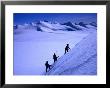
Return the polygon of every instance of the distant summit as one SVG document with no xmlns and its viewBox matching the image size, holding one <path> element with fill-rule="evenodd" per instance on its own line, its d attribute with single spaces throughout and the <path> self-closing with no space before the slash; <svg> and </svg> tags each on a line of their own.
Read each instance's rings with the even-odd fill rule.
<svg viewBox="0 0 110 88">
<path fill-rule="evenodd" d="M 95 22 L 91 22 L 90 25 L 96 27 L 97 27 L 97 24 Z"/>
<path fill-rule="evenodd" d="M 75 25 L 75 24 L 70 23 L 72 22 L 68 22 L 63 24 L 64 25 L 66 25 L 71 27 L 77 30 L 81 30 L 81 28 L 79 28 L 76 26 Z"/>
<path fill-rule="evenodd" d="M 85 25 L 88 25 L 83 22 L 79 22 L 79 25 L 86 28 L 88 27 Z"/>
<path fill-rule="evenodd" d="M 23 30 L 21 29 L 29 30 L 33 29 L 37 31 L 46 32 L 62 31 L 73 31 L 84 30 L 84 28 L 89 29 L 89 27 L 91 26 L 95 27 L 97 27 L 97 24 L 94 22 L 88 23 L 90 24 L 86 24 L 83 22 L 79 22 L 78 24 L 70 22 L 62 23 L 62 24 L 57 22 L 53 22 L 45 20 L 43 21 L 38 21 L 29 23 L 25 23 L 21 25 L 14 25 L 13 29 L 14 28 L 15 29 L 19 29 Z M 86 25 L 91 25 L 89 26 Z"/>
</svg>

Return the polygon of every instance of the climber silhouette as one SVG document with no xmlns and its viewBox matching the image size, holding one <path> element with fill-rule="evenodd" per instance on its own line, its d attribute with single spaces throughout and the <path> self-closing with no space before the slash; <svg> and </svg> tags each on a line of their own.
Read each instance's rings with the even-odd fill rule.
<svg viewBox="0 0 110 88">
<path fill-rule="evenodd" d="M 55 53 L 54 53 L 53 57 L 54 61 L 54 64 L 56 60 L 57 62 L 57 58 L 60 56 L 57 57 Z"/>
<path fill-rule="evenodd" d="M 69 44 L 67 44 L 65 48 L 65 54 L 69 51 L 70 47 L 69 49 Z"/>
<path fill-rule="evenodd" d="M 47 60 L 45 64 L 46 68 L 46 73 L 49 67 L 49 70 L 51 65 L 48 64 L 48 62 Z"/>
</svg>

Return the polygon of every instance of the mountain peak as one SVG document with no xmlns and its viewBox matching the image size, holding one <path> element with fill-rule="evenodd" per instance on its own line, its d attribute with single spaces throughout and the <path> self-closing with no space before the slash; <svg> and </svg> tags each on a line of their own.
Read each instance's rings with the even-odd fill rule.
<svg viewBox="0 0 110 88">
<path fill-rule="evenodd" d="M 39 20 L 41 21 L 36 21 L 29 23 L 25 23 L 21 25 L 14 25 L 14 27 L 12 28 L 17 29 L 30 29 L 28 30 L 33 29 L 34 29 L 38 31 L 43 31 L 44 32 L 49 31 L 47 32 L 52 31 L 70 31 L 83 30 L 84 28 L 89 29 L 89 26 L 83 22 L 79 22 L 78 24 L 74 23 L 73 23 L 70 21 L 67 22 L 62 24 L 56 21 L 52 22 L 47 20 Z M 91 22 L 91 23 L 88 24 L 95 27 L 97 27 L 97 24 L 95 22 Z"/>
<path fill-rule="evenodd" d="M 69 26 L 77 30 L 82 30 L 78 27 L 74 25 L 76 24 L 73 24 L 73 23 L 69 21 L 69 22 L 63 24 L 63 25 Z"/>
<path fill-rule="evenodd" d="M 79 22 L 79 25 L 86 28 L 88 27 L 85 25 L 88 25 L 83 22 Z"/>
<path fill-rule="evenodd" d="M 97 24 L 94 22 L 88 23 L 92 26 L 97 27 Z"/>
</svg>

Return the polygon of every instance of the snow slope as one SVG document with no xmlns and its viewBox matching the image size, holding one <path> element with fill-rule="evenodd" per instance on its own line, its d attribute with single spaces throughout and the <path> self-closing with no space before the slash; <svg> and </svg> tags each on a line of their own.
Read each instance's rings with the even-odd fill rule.
<svg viewBox="0 0 110 88">
<path fill-rule="evenodd" d="M 53 68 L 46 73 L 46 75 L 96 75 L 97 73 L 97 39 L 96 41 L 97 37 L 97 32 L 95 31 L 92 33 L 91 33 L 81 41 L 72 49 L 66 54 L 59 58 L 57 62 L 55 64 L 54 62 Z"/>
<path fill-rule="evenodd" d="M 82 38 L 83 38 L 89 34 L 81 31 L 65 32 L 59 32 L 57 31 L 53 33 L 44 32 L 40 32 L 33 30 L 22 30 L 21 28 L 22 33 L 18 33 L 14 34 L 14 75 L 40 75 L 44 74 L 45 70 L 45 65 L 44 65 L 46 61 L 49 61 L 49 64 L 53 64 L 53 61 L 52 56 L 54 52 L 59 56 L 61 57 L 64 53 L 64 48 L 68 42 L 70 44 L 70 48 L 74 47 L 78 42 L 82 40 Z"/>
</svg>

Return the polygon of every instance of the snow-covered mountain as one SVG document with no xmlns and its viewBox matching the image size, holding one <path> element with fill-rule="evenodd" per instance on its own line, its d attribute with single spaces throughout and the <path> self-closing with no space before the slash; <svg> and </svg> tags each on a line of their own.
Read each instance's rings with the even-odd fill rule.
<svg viewBox="0 0 110 88">
<path fill-rule="evenodd" d="M 97 38 L 96 33 L 97 33 L 96 31 L 93 33 L 91 33 L 81 41 L 72 49 L 66 54 L 59 58 L 57 62 L 53 64 L 53 68 L 52 68 L 45 74 L 48 75 L 76 75 L 74 74 L 79 75 L 96 75 L 97 73 L 97 58 L 96 60 L 97 56 L 97 46 L 96 42 L 97 44 L 96 40 L 97 42 L 96 38 L 97 40 L 96 36 Z"/>
<path fill-rule="evenodd" d="M 32 22 L 27 24 L 27 23 L 20 25 L 14 25 L 14 29 L 18 29 L 23 30 L 21 29 L 29 30 L 33 29 L 37 31 L 46 32 L 62 31 L 73 31 L 82 30 L 86 30 L 92 28 L 92 29 L 96 29 L 97 27 L 96 23 L 93 22 L 89 24 L 85 24 L 82 22 L 81 22 L 78 24 L 73 23 L 71 22 L 67 22 L 62 24 L 57 22 L 42 21 L 38 21 L 40 22 Z"/>
<path fill-rule="evenodd" d="M 63 25 L 69 26 L 77 30 L 83 30 L 79 27 L 78 27 L 74 24 L 70 22 L 66 22 L 68 23 L 64 23 Z"/>
<path fill-rule="evenodd" d="M 41 20 L 39 25 L 38 25 L 42 31 L 44 28 L 45 28 L 49 30 L 49 29 L 53 31 L 74 31 L 77 30 L 71 27 L 66 25 L 62 25 L 59 23 L 51 23 L 42 21 Z"/>
<path fill-rule="evenodd" d="M 91 22 L 90 25 L 96 27 L 97 27 L 97 24 L 95 22 Z"/>
<path fill-rule="evenodd" d="M 83 22 L 79 22 L 79 25 L 83 27 L 88 28 L 86 25 L 88 25 Z"/>
</svg>

